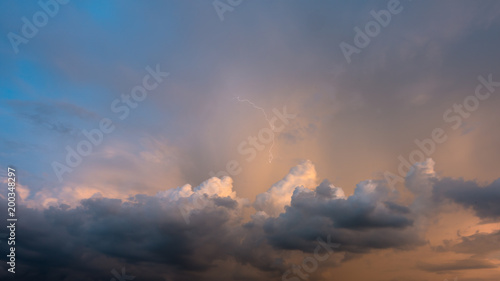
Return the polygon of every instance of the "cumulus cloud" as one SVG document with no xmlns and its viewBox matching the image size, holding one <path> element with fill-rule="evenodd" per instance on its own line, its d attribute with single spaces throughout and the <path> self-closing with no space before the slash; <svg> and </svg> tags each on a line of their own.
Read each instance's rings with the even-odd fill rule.
<svg viewBox="0 0 500 281">
<path fill-rule="evenodd" d="M 111 268 L 121 268 L 125 263 L 132 273 L 134 268 L 140 270 L 139 263 L 153 271 L 147 272 L 141 270 L 142 278 L 159 278 L 163 276 L 174 276 L 175 280 L 181 280 L 198 272 L 208 270 L 219 260 L 224 260 L 233 255 L 232 249 L 235 249 L 239 242 L 238 224 L 241 216 L 235 217 L 235 209 L 242 207 L 230 197 L 219 197 L 216 192 L 227 195 L 224 183 L 230 185 L 230 180 L 223 181 L 209 180 L 193 190 L 191 196 L 204 192 L 207 204 L 192 216 L 190 224 L 186 224 L 179 211 L 179 204 L 184 204 L 182 191 L 177 199 L 160 195 L 155 196 L 137 195 L 125 201 L 97 196 L 93 198 L 82 200 L 80 206 L 73 208 L 63 205 L 42 210 L 22 208 L 18 212 L 24 219 L 18 223 L 18 239 L 24 241 L 18 245 L 18 254 L 24 257 L 16 275 L 22 278 L 36 278 L 44 280 L 109 280 Z M 43 267 L 48 264 L 53 268 L 49 275 Z M 75 268 L 68 269 L 69 264 L 80 265 Z M 217 201 L 222 198 L 228 198 L 227 201 Z M 162 270 L 154 269 L 161 266 Z M 71 275 L 66 274 L 70 269 Z"/>
<path fill-rule="evenodd" d="M 255 209 L 264 212 L 270 216 L 276 216 L 284 211 L 285 206 L 289 205 L 290 203 L 293 192 L 298 187 L 309 189 L 314 188 L 317 180 L 317 174 L 314 166 L 310 161 L 306 161 L 291 169 L 287 176 L 272 186 L 267 192 L 257 195 L 254 205 Z"/>
<path fill-rule="evenodd" d="M 423 225 L 417 223 L 422 215 L 418 213 L 425 204 L 425 199 L 434 200 L 433 193 L 440 189 L 440 184 L 456 183 L 437 178 L 432 160 L 414 165 L 414 173 L 406 178 L 407 188 L 415 195 L 414 202 L 404 204 L 397 191 L 391 190 L 383 180 L 368 180 L 359 183 L 351 196 L 346 196 L 342 189 L 325 180 L 318 185 L 315 167 L 310 161 L 303 162 L 291 169 L 286 176 L 257 197 L 254 203 L 255 213 L 249 218 L 244 214 L 252 205 L 247 199 L 238 197 L 233 188 L 233 180 L 229 177 L 211 178 L 194 187 L 188 184 L 152 195 L 138 194 L 125 199 L 110 198 L 97 194 L 83 200 L 75 207 L 63 204 L 40 208 L 31 208 L 23 204 L 18 211 L 23 220 L 18 223 L 19 239 L 24 241 L 17 246 L 19 256 L 23 256 L 17 275 L 20 279 L 75 280 L 111 279 L 110 270 L 126 267 L 129 274 L 149 280 L 220 280 L 220 276 L 228 280 L 238 280 L 278 278 L 292 265 L 294 253 L 314 253 L 319 237 L 340 245 L 337 251 L 343 259 L 335 259 L 329 264 L 347 262 L 351 257 L 382 249 L 409 250 L 426 244 Z M 442 264 L 419 263 L 418 269 L 429 272 L 442 272 L 461 269 L 495 268 L 491 262 L 477 258 Z M 477 234 L 463 239 L 460 243 L 441 249 L 465 253 L 487 252 L 487 244 L 495 240 L 497 236 Z M 50 263 L 51 271 L 44 269 Z M 2 205 L 6 198 L 0 198 Z"/>
<path fill-rule="evenodd" d="M 353 252 L 366 252 L 372 249 L 389 248 L 408 248 L 423 244 L 422 239 L 412 227 L 413 222 L 408 216 L 408 209 L 391 200 L 391 192 L 382 181 L 366 181 L 358 184 L 353 195 L 346 198 L 342 190 L 324 181 L 313 191 L 301 188 L 295 188 L 290 206 L 286 207 L 286 212 L 275 218 L 271 218 L 266 221 L 264 228 L 271 244 L 277 248 L 292 250 L 312 251 L 314 244 L 314 240 L 318 237 L 330 234 L 333 242 L 341 244 L 341 250 Z"/>
</svg>

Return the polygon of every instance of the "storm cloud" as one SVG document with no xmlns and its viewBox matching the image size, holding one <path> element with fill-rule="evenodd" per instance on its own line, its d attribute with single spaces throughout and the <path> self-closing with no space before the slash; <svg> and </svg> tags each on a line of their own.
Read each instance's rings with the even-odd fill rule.
<svg viewBox="0 0 500 281">
<path fill-rule="evenodd" d="M 342 188 L 336 187 L 327 180 L 314 187 L 306 188 L 317 181 L 314 164 L 306 160 L 290 170 L 287 175 L 263 194 L 275 194 L 277 186 L 293 186 L 289 199 L 267 195 L 265 202 L 274 208 L 267 208 L 260 203 L 251 218 L 245 217 L 244 212 L 253 209 L 248 199 L 238 198 L 233 189 L 231 177 L 212 178 L 195 187 L 188 185 L 160 192 L 153 196 L 137 194 L 125 200 L 109 198 L 96 194 L 90 198 L 81 200 L 77 206 L 62 205 L 36 209 L 21 206 L 18 214 L 24 218 L 18 225 L 19 238 L 18 255 L 23 257 L 17 274 L 27 279 L 36 278 L 55 280 L 93 280 L 110 278 L 110 270 L 125 267 L 130 274 L 153 280 L 185 280 L 204 277 L 199 280 L 212 280 L 207 273 L 227 270 L 228 265 L 236 263 L 248 267 L 230 277 L 235 280 L 244 280 L 253 274 L 251 268 L 269 278 L 278 277 L 291 266 L 286 257 L 295 252 L 312 253 L 317 245 L 317 240 L 328 238 L 328 242 L 338 244 L 337 254 L 345 254 L 344 260 L 349 260 L 349 253 L 361 254 L 382 249 L 408 250 L 426 245 L 422 229 L 413 223 L 421 215 L 414 212 L 415 203 L 403 205 L 396 191 L 389 188 L 383 180 L 370 180 L 359 183 L 352 195 L 346 196 Z M 485 245 L 495 238 L 477 234 L 470 237 L 464 237 L 462 242 L 446 250 L 468 253 L 492 251 Z M 420 264 L 419 268 L 428 271 L 443 271 L 461 268 L 493 268 L 491 263 L 475 260 L 471 263 L 464 261 L 441 265 Z M 429 177 L 428 163 L 417 163 L 413 177 Z M 442 184 L 462 189 L 462 182 L 434 178 L 436 189 Z M 281 211 L 276 211 L 276 206 L 285 200 Z"/>
</svg>

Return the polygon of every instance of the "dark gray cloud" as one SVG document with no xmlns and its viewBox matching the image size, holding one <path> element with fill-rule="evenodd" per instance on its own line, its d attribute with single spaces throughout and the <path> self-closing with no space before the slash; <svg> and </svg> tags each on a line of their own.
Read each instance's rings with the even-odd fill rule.
<svg viewBox="0 0 500 281">
<path fill-rule="evenodd" d="M 395 248 L 411 248 L 425 243 L 412 227 L 413 221 L 405 213 L 409 209 L 392 202 L 388 204 L 382 201 L 389 197 L 390 192 L 383 182 L 373 181 L 361 182 L 356 189 L 354 195 L 346 198 L 337 198 L 332 196 L 335 188 L 325 181 L 312 192 L 300 192 L 297 188 L 292 198 L 291 206 L 287 207 L 285 212 L 278 217 L 267 220 L 264 227 L 270 243 L 275 247 L 288 250 L 297 249 L 308 252 L 313 251 L 315 238 L 331 235 L 332 242 L 341 244 L 340 249 L 351 252 L 366 252 L 372 249 Z"/>
<path fill-rule="evenodd" d="M 456 179 L 444 178 L 435 182 L 434 187 L 434 192 L 435 200 L 440 201 L 438 200 L 448 199 L 467 208 L 471 208 L 476 214 L 480 218 L 487 221 L 498 221 L 500 218 L 500 197 L 500 179 L 497 180 L 486 186 L 482 186 L 474 181 L 465 181 L 462 179 Z"/>
<path fill-rule="evenodd" d="M 42 211 L 26 208 L 18 210 L 19 217 L 25 218 L 19 221 L 17 230 L 18 238 L 17 252 L 19 263 L 16 273 L 18 280 L 28 280 L 32 278 L 44 280 L 109 280 L 112 276 L 109 272 L 114 268 L 120 268 L 126 265 L 132 275 L 140 275 L 134 268 L 140 267 L 151 271 L 141 270 L 141 279 L 148 279 L 155 277 L 159 280 L 170 280 L 159 278 L 163 276 L 171 276 L 172 280 L 182 280 L 191 274 L 206 271 L 212 267 L 216 261 L 226 259 L 232 255 L 240 236 L 230 217 L 233 205 L 226 208 L 223 203 L 213 207 L 207 207 L 193 215 L 189 226 L 183 219 L 177 206 L 162 203 L 160 198 L 141 195 L 137 195 L 131 201 L 123 202 L 117 199 L 97 198 L 83 200 L 80 207 L 68 210 L 67 206 L 53 207 Z M 7 203 L 2 199 L 2 206 Z M 220 197 L 213 200 L 220 201 Z"/>
</svg>

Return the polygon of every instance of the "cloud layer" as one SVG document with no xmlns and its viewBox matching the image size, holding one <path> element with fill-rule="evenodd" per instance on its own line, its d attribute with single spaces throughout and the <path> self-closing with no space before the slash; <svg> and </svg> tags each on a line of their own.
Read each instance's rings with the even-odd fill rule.
<svg viewBox="0 0 500 281">
<path fill-rule="evenodd" d="M 436 211 L 441 207 L 435 200 L 447 200 L 473 210 L 481 218 L 494 219 L 496 214 L 477 207 L 491 202 L 491 197 L 500 188 L 497 181 L 482 189 L 470 182 L 436 177 L 431 159 L 415 165 L 415 172 L 406 178 L 406 185 L 415 195 L 411 202 L 404 202 L 398 191 L 389 189 L 383 180 L 369 180 L 358 183 L 352 195 L 347 196 L 342 189 L 324 180 L 319 185 L 314 165 L 307 160 L 292 168 L 286 176 L 257 197 L 253 204 L 235 194 L 231 177 L 211 178 L 196 187 L 188 185 L 159 192 L 153 196 L 137 194 L 125 200 L 104 197 L 98 193 L 75 206 L 63 205 L 34 209 L 22 205 L 18 211 L 22 219 L 18 226 L 19 239 L 18 254 L 22 258 L 16 274 L 23 280 L 86 280 L 109 279 L 111 270 L 125 267 L 130 274 L 148 280 L 217 280 L 221 275 L 227 280 L 245 280 L 249 278 L 278 278 L 292 266 L 297 257 L 313 253 L 320 238 L 339 245 L 335 250 L 340 259 L 333 259 L 323 266 L 334 266 L 358 256 L 383 249 L 410 250 L 426 245 L 424 224 L 419 222 L 431 215 L 420 211 L 423 205 Z M 462 260 L 443 264 L 417 263 L 419 269 L 430 272 L 447 272 L 456 270 L 497 268 L 495 264 L 483 258 L 485 254 L 500 251 L 499 247 L 495 247 L 498 233 L 471 235 L 454 244 L 450 241 L 435 249 L 439 252 L 455 252 L 475 255 L 473 260 Z M 461 195 L 474 190 L 475 197 Z M 244 214 L 254 209 L 250 218 Z M 450 193 L 450 189 L 457 189 L 459 193 Z"/>
</svg>

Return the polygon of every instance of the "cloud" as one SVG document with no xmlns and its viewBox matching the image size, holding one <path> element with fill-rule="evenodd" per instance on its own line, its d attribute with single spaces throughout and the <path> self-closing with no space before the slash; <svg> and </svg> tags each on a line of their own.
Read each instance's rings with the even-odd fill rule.
<svg viewBox="0 0 500 281">
<path fill-rule="evenodd" d="M 457 179 L 445 178 L 437 181 L 434 186 L 434 195 L 436 200 L 448 199 L 467 208 L 471 208 L 477 216 L 486 221 L 498 221 L 500 218 L 500 205 L 497 203 L 500 202 L 500 179 L 497 180 L 486 186 L 480 186 L 476 181 L 465 181 L 462 179 Z"/>
<path fill-rule="evenodd" d="M 366 252 L 372 249 L 395 248 L 405 249 L 424 244 L 418 233 L 412 226 L 412 221 L 408 216 L 408 208 L 391 201 L 390 191 L 382 181 L 367 181 L 359 183 L 353 195 L 348 197 L 344 196 L 340 188 L 334 186 L 325 181 L 313 191 L 299 187 L 295 189 L 290 206 L 286 207 L 286 211 L 275 218 L 269 218 L 264 225 L 266 235 L 273 246 L 280 249 L 309 251 L 313 248 L 315 239 L 319 236 L 332 235 L 332 242 L 341 244 L 341 250 L 352 252 Z"/>
<path fill-rule="evenodd" d="M 225 259 L 232 255 L 239 242 L 238 223 L 241 216 L 235 217 L 235 209 L 242 208 L 229 197 L 219 197 L 216 192 L 226 195 L 224 188 L 216 181 L 209 180 L 193 190 L 210 196 L 205 197 L 207 204 L 192 215 L 190 225 L 186 224 L 177 207 L 183 202 L 181 194 L 178 200 L 157 196 L 137 195 L 125 201 L 97 196 L 82 200 L 80 206 L 72 209 L 67 205 L 40 210 L 21 207 L 17 214 L 25 218 L 17 224 L 18 241 L 25 241 L 17 246 L 18 255 L 25 257 L 18 262 L 23 264 L 24 270 L 20 265 L 16 275 L 22 278 L 37 278 L 47 280 L 76 280 L 73 276 L 80 276 L 81 280 L 109 279 L 111 269 L 125 263 L 131 270 L 139 263 L 150 269 L 160 265 L 166 267 L 160 272 L 150 272 L 140 277 L 149 280 L 148 276 L 157 278 L 163 274 L 172 274 L 179 280 L 184 274 L 205 271 L 212 267 L 217 260 Z M 48 265 L 51 267 L 50 275 L 42 268 Z M 63 274 L 71 270 L 71 275 Z"/>
<path fill-rule="evenodd" d="M 346 196 L 342 189 L 325 180 L 316 186 L 317 176 L 314 165 L 309 161 L 302 162 L 290 170 L 286 176 L 257 197 L 254 203 L 255 212 L 249 219 L 246 215 L 252 206 L 248 199 L 237 197 L 231 177 L 211 178 L 194 187 L 188 184 L 159 192 L 154 195 L 137 194 L 124 199 L 105 197 L 98 193 L 80 201 L 79 205 L 54 204 L 48 207 L 29 208 L 23 200 L 18 210 L 21 219 L 17 227 L 20 242 L 17 246 L 18 256 L 23 256 L 16 274 L 20 279 L 81 280 L 109 279 L 111 269 L 126 267 L 129 274 L 150 280 L 219 280 L 222 275 L 225 279 L 238 280 L 279 278 L 290 267 L 298 253 L 313 253 L 319 237 L 340 245 L 336 251 L 339 257 L 323 265 L 333 266 L 370 252 L 385 249 L 411 250 L 426 244 L 424 224 L 417 224 L 422 215 L 417 212 L 421 200 L 429 195 L 428 185 L 419 190 L 416 186 L 436 181 L 432 160 L 427 161 L 415 164 L 415 172 L 407 178 L 407 184 L 417 195 L 412 203 L 404 204 L 396 191 L 391 190 L 383 180 L 369 180 L 358 183 L 352 195 Z M 442 264 L 419 263 L 418 268 L 428 272 L 442 272 L 465 269 L 483 269 L 496 267 L 492 262 L 475 258 Z M 469 237 L 463 237 L 461 242 L 448 249 L 465 253 L 487 253 L 487 245 L 495 241 L 496 237 L 477 234 Z M 51 271 L 44 269 L 50 264 Z M 3 205 L 6 198 L 0 198 Z"/>
<path fill-rule="evenodd" d="M 267 192 L 257 195 L 254 205 L 256 210 L 265 212 L 268 216 L 276 216 L 284 211 L 285 206 L 289 205 L 294 191 L 297 187 L 308 188 L 306 189 L 314 188 L 317 180 L 317 176 L 315 168 L 310 161 L 306 161 L 291 169 L 287 176 L 272 186 Z"/>
<path fill-rule="evenodd" d="M 497 268 L 497 266 L 489 261 L 485 260 L 473 259 L 465 259 L 463 260 L 459 260 L 447 263 L 439 264 L 419 263 L 417 266 L 419 269 L 430 272 L 438 272 L 443 273 L 452 271 L 463 270 L 480 269 L 484 269 Z"/>
<path fill-rule="evenodd" d="M 467 236 L 460 237 L 459 241 L 454 243 L 449 240 L 444 240 L 445 244 L 441 246 L 435 247 L 435 250 L 440 251 L 452 251 L 457 253 L 472 254 L 479 256 L 483 256 L 491 253 L 500 252 L 500 231 L 495 231 L 491 233 L 477 233 Z"/>
<path fill-rule="evenodd" d="M 78 129 L 75 125 L 81 125 L 81 121 L 95 121 L 98 116 L 97 114 L 84 108 L 78 106 L 67 102 L 49 102 L 13 100 L 7 102 L 9 108 L 13 110 L 15 115 L 32 123 L 33 125 L 57 132 L 61 134 L 70 134 L 75 135 L 78 133 Z"/>
</svg>

